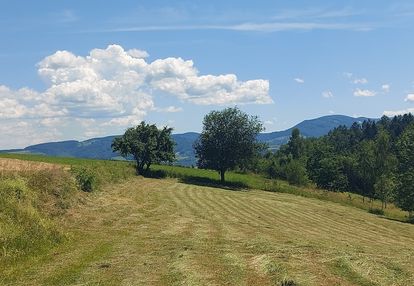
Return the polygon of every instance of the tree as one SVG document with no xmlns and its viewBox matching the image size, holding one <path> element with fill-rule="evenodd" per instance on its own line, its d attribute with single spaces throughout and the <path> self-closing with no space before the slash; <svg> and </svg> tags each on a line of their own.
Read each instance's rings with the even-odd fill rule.
<svg viewBox="0 0 414 286">
<path fill-rule="evenodd" d="M 399 184 L 397 188 L 396 197 L 396 204 L 404 210 L 409 212 L 410 219 L 413 219 L 414 215 L 414 122 L 405 129 L 397 143 L 397 151 L 400 164 L 399 167 Z"/>
<path fill-rule="evenodd" d="M 411 169 L 414 169 L 414 123 L 407 127 L 401 135 L 396 145 L 397 149 L 398 158 L 400 163 L 400 167 L 399 169 L 400 173 L 408 171 Z"/>
<path fill-rule="evenodd" d="M 387 207 L 387 203 L 393 199 L 394 193 L 396 185 L 394 176 L 391 174 L 389 174 L 383 173 L 377 180 L 374 186 L 376 196 L 381 200 L 382 204 L 381 210 L 382 209 L 383 209 Z"/>
<path fill-rule="evenodd" d="M 376 183 L 374 185 L 374 189 L 376 197 L 382 201 L 382 209 L 386 206 L 388 201 L 390 201 L 393 196 L 393 193 L 395 189 L 395 178 L 394 174 L 398 165 L 398 161 L 396 157 L 392 152 L 391 137 L 386 129 L 381 126 L 374 141 L 375 147 L 376 162 L 375 160 Z M 385 122 L 385 118 L 381 120 Z"/>
<path fill-rule="evenodd" d="M 122 156 L 125 157 L 132 155 L 136 162 L 136 168 L 137 174 L 143 174 L 149 170 L 151 163 L 172 162 L 175 160 L 174 143 L 171 137 L 172 128 L 164 127 L 162 129 L 158 129 L 155 124 L 149 125 L 143 121 L 135 127 L 128 128 L 123 136 L 115 138 L 111 146 L 114 151 L 119 151 Z"/>
<path fill-rule="evenodd" d="M 298 128 L 294 128 L 292 131 L 290 139 L 288 143 L 288 152 L 293 155 L 292 156 L 295 160 L 300 158 L 304 155 L 305 151 L 305 146 L 304 141 L 300 134 L 300 130 Z"/>
<path fill-rule="evenodd" d="M 285 167 L 285 172 L 287 181 L 291 184 L 299 186 L 306 186 L 309 182 L 308 176 L 307 175 L 306 168 L 303 163 L 299 160 L 292 159 Z"/>
<path fill-rule="evenodd" d="M 208 168 L 216 170 L 220 173 L 221 182 L 225 182 L 225 172 L 238 166 L 244 166 L 263 148 L 263 144 L 258 143 L 256 139 L 258 133 L 264 130 L 262 122 L 255 116 L 249 116 L 235 107 L 233 108 L 227 108 L 221 111 L 212 111 L 204 117 L 203 124 L 203 129 L 199 139 L 195 142 L 194 147 L 197 159 L 197 165 L 201 168 Z"/>
<path fill-rule="evenodd" d="M 375 143 L 371 140 L 365 140 L 360 143 L 356 156 L 358 165 L 358 175 L 360 176 L 362 184 L 362 188 L 361 189 L 363 193 L 361 194 L 363 197 L 367 196 L 372 204 L 375 194 L 374 185 L 377 179 L 376 159 L 375 148 Z"/>
<path fill-rule="evenodd" d="M 414 221 L 414 168 L 407 171 L 400 175 L 399 179 L 399 185 L 396 192 L 396 204 L 403 210 L 407 211 L 409 214 L 409 219 Z"/>
</svg>

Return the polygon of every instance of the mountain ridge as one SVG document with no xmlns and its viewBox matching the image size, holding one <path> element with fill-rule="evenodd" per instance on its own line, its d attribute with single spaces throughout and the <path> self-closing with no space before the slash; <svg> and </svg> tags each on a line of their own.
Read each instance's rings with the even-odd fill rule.
<svg viewBox="0 0 414 286">
<path fill-rule="evenodd" d="M 88 158 L 99 159 L 121 159 L 118 153 L 112 151 L 111 146 L 113 139 L 121 135 L 108 136 L 93 138 L 82 141 L 72 140 L 42 143 L 28 146 L 22 149 L 2 150 L 1 152 L 39 154 L 51 156 Z M 341 125 L 350 126 L 355 122 L 360 122 L 370 119 L 365 117 L 353 117 L 342 115 L 328 115 L 313 119 L 305 120 L 292 127 L 285 130 L 266 133 L 259 133 L 258 140 L 268 144 L 270 150 L 276 150 L 283 144 L 288 142 L 292 129 L 298 128 L 304 137 L 319 137 L 325 135 L 331 130 Z M 173 139 L 176 143 L 177 164 L 188 166 L 194 165 L 196 161 L 194 151 L 192 147 L 194 142 L 200 134 L 196 132 L 186 132 L 172 135 Z"/>
</svg>

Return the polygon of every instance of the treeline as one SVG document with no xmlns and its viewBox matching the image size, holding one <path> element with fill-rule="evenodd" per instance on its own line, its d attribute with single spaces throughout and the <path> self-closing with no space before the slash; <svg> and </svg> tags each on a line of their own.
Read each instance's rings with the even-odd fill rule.
<svg viewBox="0 0 414 286">
<path fill-rule="evenodd" d="M 263 129 L 262 122 L 255 116 L 250 116 L 235 107 L 217 111 L 212 111 L 204 117 L 202 133 L 194 145 L 198 168 L 214 169 L 220 173 L 221 184 L 225 182 L 225 173 L 229 170 L 246 170 L 264 174 L 268 177 L 287 180 L 290 184 L 301 185 L 313 184 L 322 189 L 333 191 L 355 193 L 369 199 L 371 206 L 374 199 L 382 200 L 381 211 L 387 207 L 387 203 L 392 202 L 409 213 L 409 217 L 413 220 L 414 210 L 414 116 L 410 114 L 389 118 L 384 116 L 379 121 L 367 120 L 361 123 L 354 123 L 351 127 L 341 126 L 334 129 L 325 136 L 318 138 L 304 138 L 298 129 L 293 129 L 289 142 L 274 153 L 270 152 L 263 154 L 267 147 L 257 141 L 257 136 Z M 148 175 L 150 166 L 155 163 L 170 163 L 175 160 L 174 145 L 171 135 L 172 128 L 166 127 L 158 129 L 154 124 L 142 123 L 127 130 L 124 135 L 113 141 L 112 148 L 125 157 L 132 156 L 136 162 L 136 174 L 141 175 Z"/>
<path fill-rule="evenodd" d="M 410 219 L 414 214 L 414 117 L 411 113 L 391 118 L 384 116 L 379 121 L 368 120 L 361 123 L 355 123 L 350 127 L 340 126 L 331 131 L 328 135 L 318 138 L 303 138 L 297 128 L 293 130 L 289 142 L 281 147 L 276 153 L 267 153 L 262 157 L 257 159 L 255 164 L 250 167 L 255 171 L 265 173 L 268 177 L 286 179 L 292 184 L 303 185 L 313 183 L 320 188 L 333 191 L 357 193 L 370 200 L 377 199 L 382 200 L 382 208 L 386 208 L 388 202 L 393 202 L 404 210 L 409 212 Z"/>
</svg>

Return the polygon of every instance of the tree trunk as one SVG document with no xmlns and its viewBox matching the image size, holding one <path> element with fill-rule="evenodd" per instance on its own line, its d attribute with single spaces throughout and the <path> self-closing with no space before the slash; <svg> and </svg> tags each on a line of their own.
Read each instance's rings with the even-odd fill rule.
<svg viewBox="0 0 414 286">
<path fill-rule="evenodd" d="M 220 170 L 220 173 L 221 183 L 224 183 L 225 181 L 225 170 Z"/>
<path fill-rule="evenodd" d="M 147 163 L 145 170 L 145 172 L 147 175 L 151 164 L 149 163 Z"/>
<path fill-rule="evenodd" d="M 144 171 L 144 164 L 142 162 L 138 162 L 137 160 L 136 171 L 137 175 L 143 175 Z"/>
</svg>

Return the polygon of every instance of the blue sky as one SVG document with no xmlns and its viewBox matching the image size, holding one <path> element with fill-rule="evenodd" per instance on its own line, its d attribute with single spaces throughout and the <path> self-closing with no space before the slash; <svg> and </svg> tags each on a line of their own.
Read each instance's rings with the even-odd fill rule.
<svg viewBox="0 0 414 286">
<path fill-rule="evenodd" d="M 142 120 L 174 127 L 175 132 L 201 131 L 203 117 L 207 112 L 235 105 L 264 121 L 268 132 L 288 128 L 303 120 L 331 114 L 343 114 L 353 116 L 377 117 L 414 111 L 414 37 L 414 1 L 120 1 L 90 1 L 1 1 L 0 18 L 0 130 L 0 149 L 22 147 L 36 143 L 69 139 L 81 139 L 122 133 L 126 128 Z"/>
</svg>

